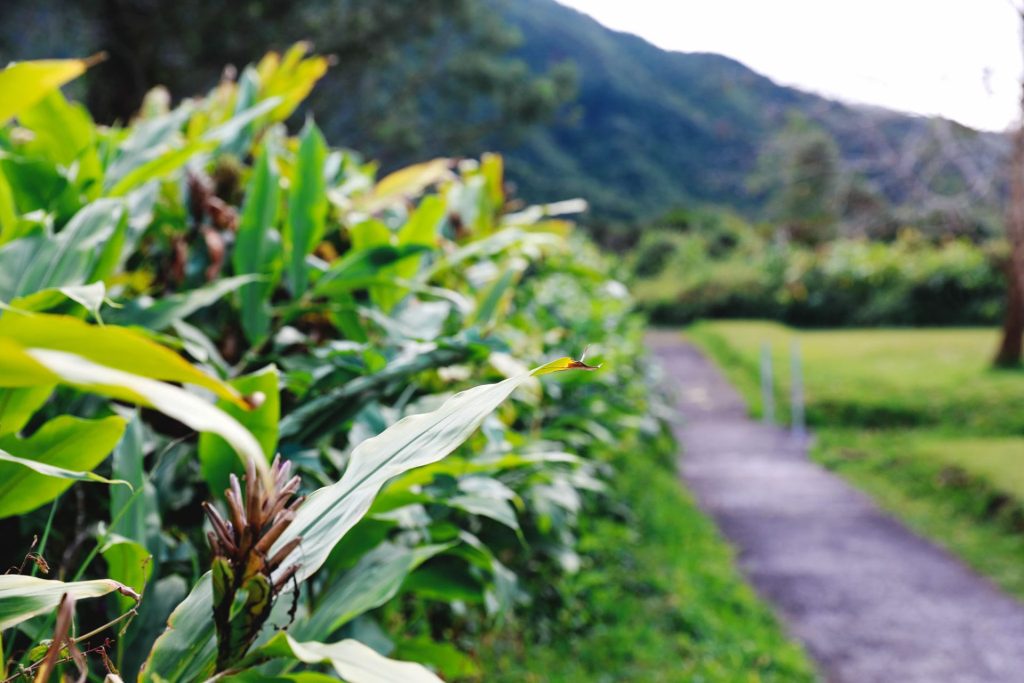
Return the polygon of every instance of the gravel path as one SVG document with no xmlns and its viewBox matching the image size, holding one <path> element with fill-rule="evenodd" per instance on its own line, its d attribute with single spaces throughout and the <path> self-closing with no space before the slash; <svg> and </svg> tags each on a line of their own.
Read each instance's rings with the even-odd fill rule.
<svg viewBox="0 0 1024 683">
<path fill-rule="evenodd" d="M 653 332 L 648 340 L 670 381 L 677 386 L 682 419 L 675 429 L 683 450 L 681 473 L 704 510 L 709 512 L 738 552 L 741 568 L 763 598 L 771 602 L 793 636 L 805 644 L 827 681 L 834 683 L 1024 683 L 1024 606 L 1007 596 L 944 551 L 917 536 L 882 512 L 864 495 L 807 458 L 805 447 L 789 438 L 788 432 L 747 419 L 743 401 L 708 360 L 676 333 Z"/>
</svg>

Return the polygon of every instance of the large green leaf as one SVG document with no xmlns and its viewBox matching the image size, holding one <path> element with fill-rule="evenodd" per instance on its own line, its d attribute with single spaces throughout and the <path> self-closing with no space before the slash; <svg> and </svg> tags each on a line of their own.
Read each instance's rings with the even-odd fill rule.
<svg viewBox="0 0 1024 683">
<path fill-rule="evenodd" d="M 151 407 L 199 432 L 212 432 L 218 434 L 233 447 L 242 462 L 252 461 L 267 485 L 271 485 L 269 467 L 260 445 L 249 431 L 234 418 L 201 397 L 175 386 L 98 364 L 72 353 L 43 349 L 28 349 L 28 355 L 66 383 L 82 390 L 101 394 Z"/>
<path fill-rule="evenodd" d="M 258 394 L 263 398 L 261 404 L 254 409 L 243 411 L 234 405 L 222 400 L 216 405 L 235 418 L 255 436 L 268 460 L 272 460 L 276 451 L 280 413 L 279 372 L 273 364 L 256 372 L 231 381 L 231 385 L 247 396 Z M 202 474 L 213 493 L 220 496 L 228 486 L 230 473 L 240 474 L 244 471 L 229 444 L 216 434 L 205 433 L 200 436 L 198 448 Z"/>
<path fill-rule="evenodd" d="M 428 248 L 418 243 L 401 246 L 380 245 L 359 249 L 354 248 L 332 264 L 319 278 L 313 290 L 315 294 L 333 296 L 374 285 L 384 284 L 383 274 L 389 266 L 407 262 L 412 263 L 415 267 L 416 259 L 409 258 L 426 252 Z"/>
<path fill-rule="evenodd" d="M 247 405 L 237 391 L 228 384 L 197 369 L 171 350 L 159 345 L 135 331 L 111 325 L 95 326 L 69 316 L 41 314 L 20 314 L 10 310 L 0 318 L 0 340 L 12 342 L 23 349 L 44 349 L 71 353 L 93 362 L 146 378 L 190 384 L 202 387 L 242 407 Z M 0 386 L 25 386 L 8 383 L 4 373 L 0 373 Z M 4 355 L 0 353 L 0 371 L 4 365 Z"/>
<path fill-rule="evenodd" d="M 137 299 L 131 301 L 121 309 L 107 315 L 108 322 L 124 325 L 131 325 L 153 330 L 162 330 L 202 309 L 215 303 L 229 293 L 258 279 L 254 274 L 220 279 L 206 286 L 162 297 L 154 301 L 150 299 L 144 303 Z"/>
<path fill-rule="evenodd" d="M 247 187 L 232 258 L 235 273 L 239 275 L 250 274 L 262 276 L 265 280 L 244 285 L 240 291 L 242 327 L 247 339 L 255 344 L 267 336 L 270 322 L 268 308 L 269 293 L 273 286 L 272 276 L 275 270 L 272 258 L 273 246 L 270 236 L 277 217 L 280 192 L 278 174 L 269 149 L 264 149 Z"/>
<path fill-rule="evenodd" d="M 327 147 L 322 134 L 310 120 L 302 131 L 288 199 L 288 213 L 283 236 L 287 278 L 290 291 L 297 297 L 305 293 L 308 283 L 308 270 L 306 259 L 323 237 L 327 209 L 326 186 L 324 175 L 324 164 L 327 153 Z"/>
<path fill-rule="evenodd" d="M 70 59 L 68 60 L 42 60 L 13 63 L 0 72 L 0 92 L 3 96 L 0 100 L 0 124 L 4 124 L 12 117 L 29 108 L 52 91 L 82 74 L 90 64 L 90 60 Z"/>
<path fill-rule="evenodd" d="M 385 542 L 366 555 L 339 580 L 333 583 L 318 597 L 316 611 L 306 620 L 294 626 L 291 632 L 298 639 L 319 639 L 328 638 L 339 628 L 361 614 L 382 605 L 395 596 L 408 575 L 421 564 L 432 557 L 451 548 L 453 544 L 437 544 L 410 548 Z"/>
<path fill-rule="evenodd" d="M 356 208 L 371 213 L 376 212 L 421 193 L 426 187 L 451 177 L 451 160 L 444 158 L 438 158 L 433 160 L 402 168 L 390 174 L 378 182 L 371 193 L 357 200 Z"/>
<path fill-rule="evenodd" d="M 69 416 L 60 416 L 46 423 L 29 438 L 21 439 L 11 435 L 0 439 L 0 518 L 28 512 L 56 498 L 75 481 L 111 482 L 90 472 L 110 453 L 124 432 L 125 422 L 121 417 L 114 416 L 98 420 L 86 420 Z"/>
<path fill-rule="evenodd" d="M 291 659 L 310 664 L 328 663 L 347 683 L 444 683 L 437 676 L 421 665 L 409 662 L 402 662 L 386 658 L 359 641 L 348 639 L 330 644 L 315 642 L 299 642 L 286 633 L 280 633 L 256 651 L 261 656 Z"/>
<path fill-rule="evenodd" d="M 0 630 L 7 629 L 32 617 L 51 611 L 58 606 L 65 593 L 77 600 L 100 597 L 116 591 L 126 596 L 138 597 L 132 589 L 116 581 L 105 579 L 67 583 L 22 575 L 0 575 Z"/>
<path fill-rule="evenodd" d="M 167 627 L 154 644 L 139 676 L 139 683 L 187 683 L 204 680 L 212 674 L 215 663 L 216 649 L 215 634 L 212 612 L 213 596 L 211 575 L 208 571 L 200 578 L 186 598 L 173 611 L 167 621 Z"/>
<path fill-rule="evenodd" d="M 123 201 L 106 199 L 93 202 L 80 210 L 55 237 L 36 234 L 14 240 L 0 247 L 0 300 L 19 306 L 17 299 L 48 289 L 85 284 L 108 276 L 124 242 L 126 225 L 125 205 Z M 31 300 L 24 302 L 24 307 L 31 308 Z"/>
<path fill-rule="evenodd" d="M 112 472 L 114 477 L 128 482 L 132 488 L 116 487 L 111 490 L 110 505 L 111 532 L 145 545 L 152 552 L 150 539 L 159 529 L 159 519 L 153 487 L 145 476 L 144 461 L 146 449 L 145 438 L 145 428 L 136 410 L 130 416 L 123 437 L 112 452 Z"/>
<path fill-rule="evenodd" d="M 133 589 L 137 593 L 141 595 L 153 571 L 152 556 L 142 545 L 135 541 L 116 535 L 111 535 L 101 549 L 100 552 L 107 564 L 107 576 Z M 121 612 L 129 610 L 134 602 L 130 597 L 122 595 L 117 597 Z"/>
<path fill-rule="evenodd" d="M 35 412 L 44 404 L 51 394 L 54 388 L 54 384 L 38 384 L 40 385 L 15 388 L 0 389 L 0 436 L 15 433 L 21 430 Z"/>
<path fill-rule="evenodd" d="M 347 469 L 339 482 L 313 492 L 297 512 L 296 518 L 273 547 L 272 553 L 295 538 L 302 538 L 302 562 L 298 572 L 299 581 L 311 576 L 323 563 L 333 547 L 366 512 L 383 485 L 392 478 L 410 469 L 441 460 L 467 439 L 490 413 L 518 387 L 535 376 L 577 367 L 571 358 L 563 358 L 502 382 L 479 386 L 454 395 L 434 412 L 406 417 L 376 436 L 362 442 L 352 452 Z"/>
<path fill-rule="evenodd" d="M 59 90 L 53 90 L 32 107 L 19 113 L 19 125 L 32 131 L 32 139 L 20 147 L 25 155 L 48 159 L 70 170 L 69 175 L 77 187 L 84 189 L 91 198 L 99 191 L 98 184 L 103 171 L 102 164 L 96 146 L 96 128 L 86 108 L 78 103 L 70 104 Z"/>
</svg>

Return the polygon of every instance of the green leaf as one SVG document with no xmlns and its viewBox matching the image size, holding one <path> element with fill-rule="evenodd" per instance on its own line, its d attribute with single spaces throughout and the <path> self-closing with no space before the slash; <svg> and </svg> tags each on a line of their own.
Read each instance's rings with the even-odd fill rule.
<svg viewBox="0 0 1024 683">
<path fill-rule="evenodd" d="M 44 404 L 51 394 L 56 385 L 50 384 L 38 384 L 40 385 L 18 388 L 0 389 L 0 436 L 16 433 L 21 430 L 35 412 Z M 0 366 L 4 365 L 0 361 Z"/>
<path fill-rule="evenodd" d="M 159 179 L 177 170 L 186 164 L 191 158 L 197 154 L 215 149 L 217 145 L 217 141 L 199 140 L 188 144 L 184 147 L 171 149 L 154 158 L 147 161 L 129 171 L 109 187 L 107 195 L 111 197 L 122 197 L 132 190 L 153 180 Z"/>
<path fill-rule="evenodd" d="M 383 274 L 388 266 L 409 262 L 415 265 L 413 257 L 427 251 L 426 246 L 411 244 L 397 247 L 388 245 L 381 245 L 360 249 L 354 248 L 332 264 L 317 281 L 313 291 L 318 295 L 335 296 L 339 293 L 344 293 L 378 284 L 384 284 Z"/>
<path fill-rule="evenodd" d="M 91 60 L 71 59 L 67 60 L 45 60 L 18 62 L 8 66 L 0 72 L 0 91 L 5 94 L 0 100 L 0 125 L 27 109 L 51 92 L 82 74 L 90 66 Z"/>
<path fill-rule="evenodd" d="M 55 162 L 64 167 L 69 167 L 77 161 L 74 176 L 75 183 L 79 187 L 96 180 L 102 173 L 101 163 L 95 147 L 96 129 L 91 117 L 83 104 L 70 104 L 59 90 L 53 90 L 33 106 L 19 114 L 19 125 L 32 131 L 32 139 L 24 145 L 25 155 L 41 157 Z"/>
<path fill-rule="evenodd" d="M 137 411 L 133 411 L 128 421 L 123 437 L 114 449 L 112 456 L 112 473 L 114 477 L 129 482 L 133 491 L 118 486 L 111 490 L 110 505 L 110 518 L 117 521 L 111 523 L 111 531 L 151 549 L 149 538 L 160 526 L 152 484 L 145 477 L 144 463 L 145 451 L 144 427 Z"/>
<path fill-rule="evenodd" d="M 404 659 L 431 665 L 439 670 L 441 674 L 454 680 L 473 679 L 480 679 L 484 673 L 471 656 L 461 651 L 451 643 L 445 642 L 436 642 L 425 636 L 413 639 L 399 640 L 394 654 Z"/>
<path fill-rule="evenodd" d="M 264 280 L 243 285 L 240 291 L 242 327 L 247 339 L 255 345 L 267 336 L 270 323 L 268 308 L 269 295 L 274 285 L 272 278 L 275 272 L 272 245 L 268 239 L 277 219 L 280 192 L 278 174 L 269 149 L 265 149 L 257 163 L 247 187 L 232 258 L 235 273 L 239 275 L 252 274 L 262 276 Z"/>
<path fill-rule="evenodd" d="M 439 544 L 410 548 L 385 542 L 366 555 L 340 579 L 330 584 L 318 598 L 316 611 L 305 621 L 295 625 L 291 631 L 297 639 L 321 639 L 330 637 L 336 630 L 356 617 L 387 602 L 396 595 L 409 574 L 428 559 L 450 548 L 455 544 Z"/>
<path fill-rule="evenodd" d="M 114 416 L 98 420 L 85 420 L 69 416 L 60 416 L 46 423 L 29 438 L 23 439 L 12 436 L 0 438 L 0 518 L 28 512 L 53 500 L 76 481 L 96 481 L 104 483 L 116 483 L 89 472 L 107 457 L 124 432 L 125 422 L 121 417 Z"/>
<path fill-rule="evenodd" d="M 78 600 L 100 597 L 116 591 L 123 595 L 138 598 L 131 588 L 113 580 L 105 579 L 67 583 L 22 575 L 0 575 L 0 630 L 4 630 L 35 616 L 51 611 L 58 606 L 65 593 Z"/>
<path fill-rule="evenodd" d="M 149 406 L 199 432 L 212 432 L 219 435 L 232 445 L 242 462 L 251 460 L 268 487 L 272 484 L 268 464 L 259 444 L 250 432 L 235 419 L 199 396 L 172 385 L 98 364 L 72 353 L 40 349 L 29 349 L 28 355 L 59 377 L 63 382 L 85 391 L 89 391 Z"/>
<path fill-rule="evenodd" d="M 200 578 L 187 597 L 174 610 L 168 619 L 167 627 L 154 644 L 139 676 L 139 683 L 171 683 L 201 681 L 213 674 L 216 652 L 212 614 L 213 595 L 211 575 L 208 571 Z"/>
<path fill-rule="evenodd" d="M 148 305 L 144 305 L 137 299 L 130 302 L 121 309 L 108 314 L 109 322 L 124 325 L 132 325 L 156 331 L 164 330 L 176 322 L 187 318 L 197 311 L 213 304 L 222 299 L 225 295 L 258 279 L 256 275 L 243 275 L 235 277 L 222 278 L 206 286 L 162 297 L 155 301 L 150 300 Z"/>
<path fill-rule="evenodd" d="M 236 419 L 256 437 L 268 461 L 272 459 L 277 447 L 278 424 L 280 416 L 279 373 L 275 366 L 270 365 L 252 374 L 234 379 L 229 383 L 244 395 L 262 395 L 262 403 L 255 409 L 244 411 L 234 405 L 222 400 L 216 404 Z M 214 433 L 205 433 L 200 436 L 198 448 L 202 474 L 213 493 L 220 496 L 227 487 L 229 474 L 233 472 L 240 475 L 244 472 L 230 445 Z"/>
<path fill-rule="evenodd" d="M 316 642 L 300 642 L 285 633 L 280 633 L 257 650 L 258 654 L 271 657 L 282 657 L 310 664 L 328 663 L 347 683 L 443 683 L 437 676 L 421 665 L 409 662 L 401 662 L 384 657 L 369 647 L 355 640 L 347 639 L 331 644 Z"/>
<path fill-rule="evenodd" d="M 124 203 L 118 200 L 97 200 L 78 211 L 63 229 L 53 237 L 35 234 L 12 241 L 0 247 L 0 300 L 31 310 L 32 298 L 25 298 L 42 290 L 81 285 L 108 277 L 111 270 L 110 266 L 120 252 L 124 242 L 126 215 Z"/>
<path fill-rule="evenodd" d="M 0 342 L 8 340 L 24 349 L 63 351 L 112 368 L 117 368 L 122 372 L 152 379 L 191 384 L 205 388 L 239 406 L 247 405 L 236 390 L 224 382 L 200 371 L 171 350 L 157 344 L 141 334 L 130 329 L 114 326 L 95 326 L 69 316 L 42 314 L 22 314 L 9 311 L 0 318 Z M 4 373 L 0 373 L 0 386 L 23 386 L 10 383 Z M 0 353 L 0 370 L 4 369 L 4 354 Z"/>
<path fill-rule="evenodd" d="M 100 552 L 107 564 L 108 576 L 118 582 L 128 586 L 141 595 L 153 571 L 153 557 L 145 548 L 135 541 L 113 534 L 101 549 Z M 118 600 L 120 611 L 123 612 L 131 608 L 135 601 L 125 595 L 119 595 Z"/>
<path fill-rule="evenodd" d="M 444 158 L 438 158 L 433 160 L 406 167 L 390 174 L 378 182 L 371 193 L 359 199 L 356 203 L 356 209 L 370 213 L 374 213 L 406 199 L 420 194 L 426 187 L 451 177 L 451 160 Z"/>
<path fill-rule="evenodd" d="M 2 166 L 0 166 L 0 245 L 22 236 L 20 223 L 18 217 L 13 192 Z"/>
<path fill-rule="evenodd" d="M 479 386 L 454 395 L 434 412 L 406 417 L 376 436 L 362 442 L 351 452 L 349 465 L 339 482 L 314 492 L 299 509 L 294 520 L 272 549 L 272 553 L 295 538 L 302 538 L 302 562 L 298 574 L 300 582 L 312 575 L 324 562 L 334 545 L 368 510 L 374 498 L 388 480 L 410 469 L 441 460 L 469 437 L 489 414 L 517 388 L 533 376 L 570 368 L 575 361 L 565 358 L 498 383 Z"/>
<path fill-rule="evenodd" d="M 290 291 L 297 297 L 304 293 L 308 285 L 308 270 L 306 259 L 323 237 L 327 209 L 326 186 L 324 175 L 324 165 L 327 153 L 326 143 L 317 127 L 310 120 L 301 133 L 300 144 L 292 177 L 292 186 L 288 198 L 288 213 L 283 238 L 287 277 Z"/>
</svg>

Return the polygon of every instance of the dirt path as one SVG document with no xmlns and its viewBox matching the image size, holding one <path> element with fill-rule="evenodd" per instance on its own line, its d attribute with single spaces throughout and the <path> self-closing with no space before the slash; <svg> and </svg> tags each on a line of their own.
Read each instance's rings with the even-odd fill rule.
<svg viewBox="0 0 1024 683">
<path fill-rule="evenodd" d="M 807 458 L 805 447 L 793 442 L 785 431 L 747 419 L 743 401 L 709 361 L 677 334 L 652 333 L 648 341 L 670 380 L 679 387 L 679 407 L 684 418 L 675 429 L 683 448 L 682 475 L 699 500 L 738 551 L 741 567 L 761 595 L 772 603 L 794 637 L 803 642 L 829 683 L 1024 683 L 1024 608 L 942 550 L 919 538 L 878 509 L 867 497 Z"/>
</svg>

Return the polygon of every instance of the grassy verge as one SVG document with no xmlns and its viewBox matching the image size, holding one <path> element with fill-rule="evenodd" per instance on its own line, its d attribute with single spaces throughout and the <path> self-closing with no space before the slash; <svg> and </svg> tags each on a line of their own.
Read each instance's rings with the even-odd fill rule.
<svg viewBox="0 0 1024 683">
<path fill-rule="evenodd" d="M 755 412 L 759 409 L 758 386 L 761 345 L 770 345 L 780 406 L 788 405 L 790 354 L 794 341 L 799 344 L 804 373 L 809 423 L 826 426 L 917 427 L 950 427 L 959 434 L 996 435 L 1024 434 L 1024 374 L 1018 370 L 995 370 L 989 364 L 998 340 L 995 329 L 980 328 L 796 330 L 776 323 L 757 321 L 720 321 L 695 324 L 687 335 L 720 363 L 749 399 Z"/>
<path fill-rule="evenodd" d="M 817 431 L 817 442 L 812 452 L 813 457 L 871 495 L 880 505 L 920 534 L 947 548 L 980 573 L 986 575 L 1008 592 L 1024 600 L 1024 499 L 1008 493 L 1005 479 L 996 480 L 980 472 L 972 461 L 967 468 L 961 461 L 967 458 L 1001 464 L 1001 472 L 1019 477 L 1024 461 L 1024 439 L 1016 439 L 1015 464 L 1009 465 L 1006 439 L 973 439 L 955 440 L 929 432 L 892 433 L 826 429 Z"/>
<path fill-rule="evenodd" d="M 562 591 L 567 597 L 553 634 L 542 639 L 535 628 L 512 625 L 490 640 L 481 656 L 490 682 L 597 682 L 626 681 L 787 682 L 814 681 L 812 668 L 802 651 L 787 639 L 772 615 L 738 574 L 730 549 L 680 486 L 668 450 L 660 458 L 643 450 L 622 456 L 611 497 L 625 503 L 617 518 L 608 514 L 589 516 L 582 540 L 586 566 Z"/>
<path fill-rule="evenodd" d="M 774 323 L 744 322 L 701 323 L 690 328 L 688 336 L 722 368 L 756 413 L 760 410 L 759 355 L 762 340 L 772 344 L 777 369 L 781 352 L 796 338 L 804 351 L 808 412 L 818 438 L 811 456 L 870 494 L 884 508 L 920 533 L 945 547 L 1012 594 L 1024 599 L 1024 472 L 1024 437 L 1017 436 L 1024 413 L 1015 394 L 1024 392 L 1024 383 L 1018 373 L 989 370 L 987 361 L 994 335 L 991 330 L 850 330 L 798 331 Z M 778 375 L 781 414 L 785 415 L 788 379 Z M 901 424 L 921 425 L 913 429 L 892 428 Z"/>
</svg>

